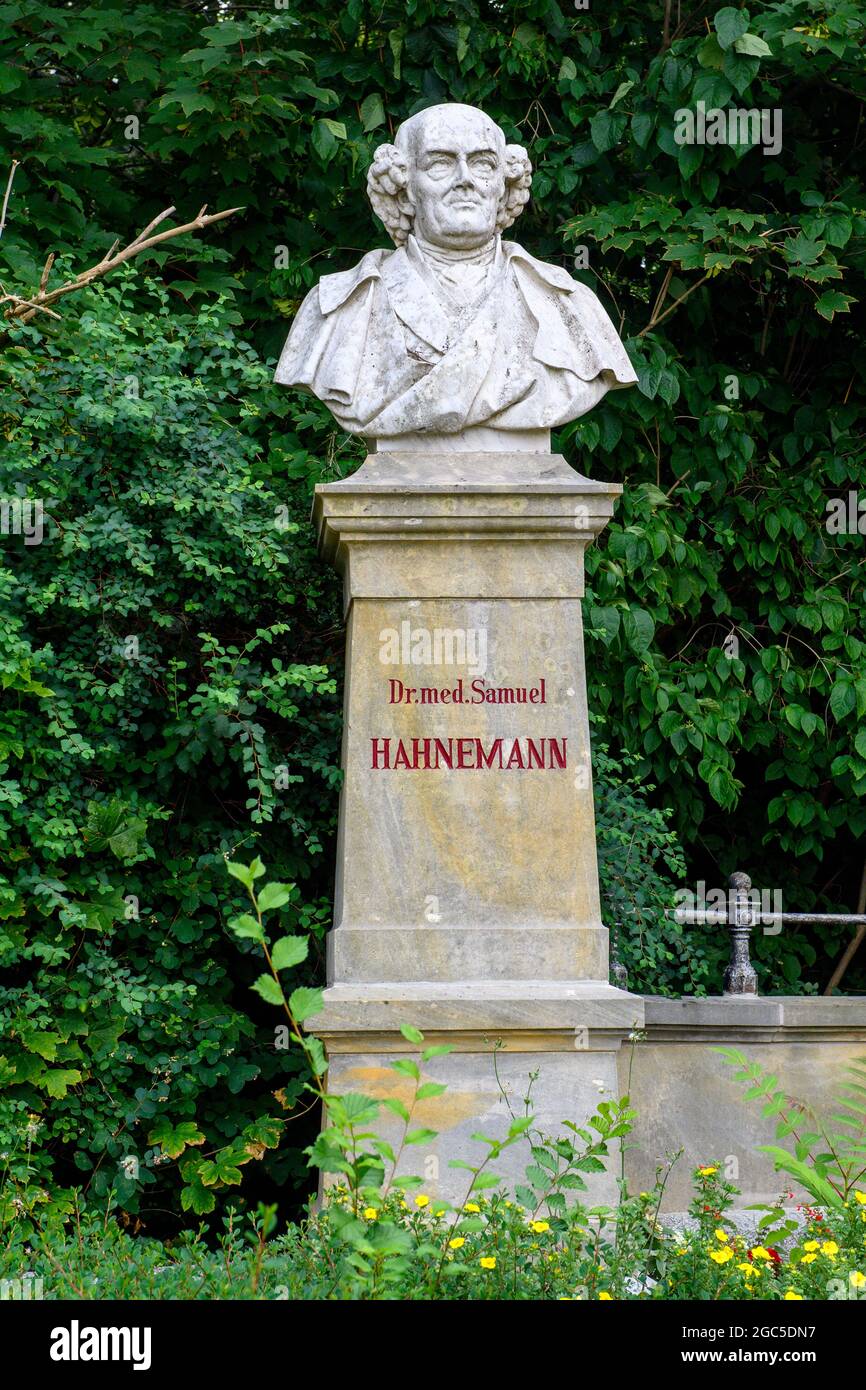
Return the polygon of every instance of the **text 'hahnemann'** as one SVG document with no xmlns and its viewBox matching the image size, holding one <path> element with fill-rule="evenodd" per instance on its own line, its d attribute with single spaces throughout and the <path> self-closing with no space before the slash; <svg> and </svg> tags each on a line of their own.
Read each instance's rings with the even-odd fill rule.
<svg viewBox="0 0 866 1390">
<path fill-rule="evenodd" d="M 495 738 L 487 741 L 477 737 L 394 739 L 390 737 L 371 737 L 371 770 L 554 770 L 567 768 L 567 738 Z"/>
</svg>

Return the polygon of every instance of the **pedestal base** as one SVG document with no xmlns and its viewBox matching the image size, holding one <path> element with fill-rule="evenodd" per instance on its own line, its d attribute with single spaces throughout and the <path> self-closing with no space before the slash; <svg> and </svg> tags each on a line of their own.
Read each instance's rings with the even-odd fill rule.
<svg viewBox="0 0 866 1390">
<path fill-rule="evenodd" d="M 429 1145 L 409 1146 L 400 1162 L 401 1173 L 421 1175 L 427 1194 L 459 1202 L 468 1176 L 449 1162 L 481 1160 L 486 1150 L 472 1134 L 504 1138 L 528 1095 L 537 1130 L 556 1136 L 565 1120 L 582 1125 L 601 1100 L 617 1095 L 617 1056 L 623 1041 L 643 1021 L 642 1001 L 608 985 L 607 937 L 599 905 L 581 608 L 584 551 L 609 520 L 620 487 L 576 475 L 563 458 L 542 453 L 428 452 L 408 449 L 377 453 L 345 481 L 317 488 L 314 510 L 322 551 L 343 574 L 348 627 L 343 766 L 334 925 L 328 941 L 328 991 L 313 1027 L 328 1049 L 330 1090 L 411 1102 L 415 1083 L 389 1066 L 394 1057 L 419 1054 L 400 1034 L 401 1023 L 421 1029 L 427 1044 L 446 1043 L 454 1050 L 423 1065 L 424 1080 L 445 1082 L 447 1092 L 419 1103 L 411 1126 L 439 1132 Z M 531 1144 L 526 1137 L 504 1153 L 497 1171 L 510 1186 L 523 1181 Z M 616 1196 L 613 1170 L 594 1179 L 592 1198 L 600 1203 Z M 402 1123 L 383 1107 L 380 1133 L 397 1148 Z"/>
<path fill-rule="evenodd" d="M 412 1113 L 411 1127 L 437 1130 L 437 1138 L 405 1150 L 396 1173 L 423 1177 L 423 1193 L 457 1204 L 463 1202 L 472 1174 L 449 1166 L 451 1159 L 479 1163 L 488 1150 L 472 1134 L 504 1139 L 512 1119 L 525 1113 L 527 1095 L 537 1131 L 553 1138 L 563 1133 L 563 1120 L 583 1126 L 600 1101 L 618 1096 L 617 1058 L 624 1041 L 643 1025 L 643 999 L 599 982 L 544 982 L 528 980 L 458 986 L 422 983 L 393 986 L 335 985 L 325 992 L 325 1011 L 316 1018 L 315 1031 L 325 1041 L 329 1057 L 328 1088 L 336 1093 L 358 1092 L 379 1100 L 392 1097 L 410 1106 L 415 1083 L 389 1066 L 398 1055 L 416 1058 L 422 1049 L 406 1042 L 399 1025 L 409 1023 L 424 1032 L 424 1046 L 447 1042 L 454 1050 L 421 1066 L 422 1079 L 447 1085 L 446 1093 L 420 1102 Z M 532 1161 L 528 1135 L 504 1152 L 492 1169 L 510 1190 L 525 1180 L 525 1169 Z M 615 1201 L 619 1158 L 615 1153 L 606 1172 L 591 1176 L 586 1199 L 595 1204 Z M 383 1106 L 376 1131 L 397 1149 L 402 1131 L 402 1123 Z"/>
</svg>

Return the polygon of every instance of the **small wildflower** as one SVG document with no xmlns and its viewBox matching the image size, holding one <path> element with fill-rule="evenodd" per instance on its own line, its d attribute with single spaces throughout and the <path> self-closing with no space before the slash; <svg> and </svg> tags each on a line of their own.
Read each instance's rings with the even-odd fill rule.
<svg viewBox="0 0 866 1390">
<path fill-rule="evenodd" d="M 718 1171 L 717 1166 L 707 1166 L 701 1168 L 698 1170 L 701 1176 L 709 1176 L 716 1173 Z"/>
<path fill-rule="evenodd" d="M 486 1256 L 479 1259 L 480 1266 L 487 1270 L 493 1270 L 496 1266 L 496 1256 Z"/>
<path fill-rule="evenodd" d="M 422 1209 L 428 1205 L 430 1201 L 429 1197 L 423 1194 L 419 1194 L 414 1200 L 417 1207 Z"/>
<path fill-rule="evenodd" d="M 612 1296 L 608 1291 L 602 1291 L 598 1294 L 599 1301 L 613 1301 Z"/>
<path fill-rule="evenodd" d="M 821 1248 L 821 1252 L 826 1256 L 832 1259 L 836 1256 L 839 1250 L 838 1244 L 833 1241 L 823 1241 Z"/>
<path fill-rule="evenodd" d="M 773 1257 L 768 1249 L 762 1246 L 752 1247 L 751 1254 L 752 1258 L 759 1258 L 768 1261 L 772 1261 Z"/>
<path fill-rule="evenodd" d="M 853 1194 L 858 1204 L 862 1205 L 866 1205 L 866 1192 L 856 1189 L 855 1189 Z"/>
<path fill-rule="evenodd" d="M 363 1214 L 364 1219 L 370 1221 L 378 1220 L 378 1211 L 372 1207 L 368 1207 L 364 1209 Z"/>
<path fill-rule="evenodd" d="M 813 1252 L 805 1254 L 802 1258 L 802 1263 L 810 1263 L 816 1260 L 818 1257 L 817 1253 Z"/>
<path fill-rule="evenodd" d="M 784 1296 L 784 1301 L 803 1301 L 803 1296 L 793 1290 L 788 1289 Z"/>
<path fill-rule="evenodd" d="M 717 1228 L 714 1233 L 717 1240 L 721 1242 L 729 1242 L 729 1234 L 721 1228 Z"/>
<path fill-rule="evenodd" d="M 531 1228 L 535 1233 L 540 1234 L 550 1230 L 550 1226 L 548 1222 L 543 1220 L 535 1220 L 530 1223 Z"/>
<path fill-rule="evenodd" d="M 449 1241 L 449 1248 L 453 1250 L 460 1249 L 465 1243 L 465 1237 L 455 1237 Z"/>
<path fill-rule="evenodd" d="M 464 1211 L 472 1213 L 476 1213 L 480 1212 L 480 1206 L 472 1202 L 467 1202 L 464 1207 Z"/>
<path fill-rule="evenodd" d="M 854 1288 L 861 1288 L 866 1286 L 866 1277 L 861 1271 L 852 1271 L 849 1276 L 849 1281 Z"/>
<path fill-rule="evenodd" d="M 719 1265 L 723 1264 L 734 1258 L 733 1252 L 729 1247 L 724 1247 L 720 1249 L 710 1250 L 710 1258 Z"/>
<path fill-rule="evenodd" d="M 803 1249 L 807 1252 L 816 1252 L 819 1248 L 819 1242 L 815 1240 L 810 1240 L 804 1243 Z"/>
</svg>

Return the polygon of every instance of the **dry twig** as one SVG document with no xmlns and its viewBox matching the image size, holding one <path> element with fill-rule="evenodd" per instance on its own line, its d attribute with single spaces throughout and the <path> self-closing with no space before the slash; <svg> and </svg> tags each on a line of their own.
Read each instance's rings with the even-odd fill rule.
<svg viewBox="0 0 866 1390">
<path fill-rule="evenodd" d="M 8 178 L 2 205 L 2 209 L 0 209 L 0 236 L 2 236 L 5 227 L 7 210 L 15 173 L 19 165 L 19 161 L 13 159 Z"/>
<path fill-rule="evenodd" d="M 206 214 L 206 204 L 191 222 L 151 235 L 156 228 L 176 210 L 172 205 L 151 221 L 135 239 L 122 249 L 118 251 L 119 241 L 115 242 L 99 262 L 52 290 L 47 291 L 47 282 L 54 260 L 53 252 L 48 258 L 42 272 L 39 288 L 29 297 L 8 293 L 0 287 L 0 304 L 3 317 L 9 326 L 15 322 L 27 323 L 38 313 L 45 313 L 55 318 L 60 317 L 48 307 L 62 297 L 86 287 L 95 280 L 109 274 L 120 265 L 156 245 L 193 231 L 198 231 L 241 210 L 234 208 L 213 214 Z M 0 339 L 8 335 L 9 327 L 0 329 Z"/>
</svg>

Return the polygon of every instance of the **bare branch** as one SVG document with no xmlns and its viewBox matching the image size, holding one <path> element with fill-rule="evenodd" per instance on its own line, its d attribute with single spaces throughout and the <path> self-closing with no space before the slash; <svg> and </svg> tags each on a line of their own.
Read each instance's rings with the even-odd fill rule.
<svg viewBox="0 0 866 1390">
<path fill-rule="evenodd" d="M 134 246 L 146 238 L 151 231 L 169 216 L 177 210 L 173 205 L 162 212 L 149 223 L 130 245 Z"/>
<path fill-rule="evenodd" d="M 712 272 L 708 272 L 671 303 L 669 307 L 657 316 L 654 311 L 648 323 L 636 336 L 641 337 L 653 329 L 664 320 L 687 298 L 712 277 Z"/>
<path fill-rule="evenodd" d="M 31 300 L 11 294 L 7 294 L 2 297 L 23 309 L 30 309 L 34 313 L 39 312 L 44 313 L 60 321 L 61 316 L 43 305 Z M 27 316 L 32 317 L 32 314 Z"/>
<path fill-rule="evenodd" d="M 1 314 L 9 322 L 28 323 L 37 312 L 50 312 L 44 306 L 55 303 L 61 297 L 86 287 L 96 279 L 108 274 L 122 264 L 154 246 L 188 233 L 201 230 L 242 210 L 238 207 L 207 215 L 204 207 L 191 222 L 167 229 L 154 235 L 148 235 L 176 209 L 170 207 L 156 217 L 136 238 L 119 252 L 117 240 L 105 256 L 97 263 L 51 291 L 45 289 L 54 257 L 52 253 L 43 270 L 38 292 L 28 298 L 6 293 L 0 294 L 0 306 L 6 305 Z M 0 340 L 9 333 L 7 329 L 0 329 Z"/>
<path fill-rule="evenodd" d="M 13 159 L 8 178 L 2 205 L 2 210 L 0 210 L 0 237 L 5 227 L 7 210 L 13 182 L 16 170 L 19 166 L 20 161 Z"/>
<path fill-rule="evenodd" d="M 39 297 L 43 296 L 45 292 L 49 275 L 55 259 L 54 253 L 50 253 L 47 258 L 41 275 L 39 289 Z"/>
</svg>

